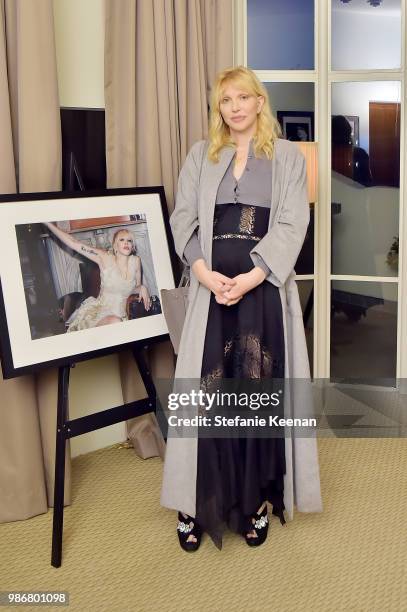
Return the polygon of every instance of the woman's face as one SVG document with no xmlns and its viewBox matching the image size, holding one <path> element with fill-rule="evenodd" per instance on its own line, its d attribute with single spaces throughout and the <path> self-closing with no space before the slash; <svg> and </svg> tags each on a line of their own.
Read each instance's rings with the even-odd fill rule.
<svg viewBox="0 0 407 612">
<path fill-rule="evenodd" d="M 114 245 L 114 249 L 117 254 L 130 255 L 133 249 L 133 240 L 130 233 L 126 231 L 121 231 L 116 237 Z"/>
<path fill-rule="evenodd" d="M 257 122 L 257 116 L 261 109 L 264 103 L 264 96 L 256 96 L 229 83 L 224 89 L 220 101 L 220 111 L 224 121 L 229 126 L 232 137 L 245 134 L 252 135 L 256 132 Z"/>
</svg>

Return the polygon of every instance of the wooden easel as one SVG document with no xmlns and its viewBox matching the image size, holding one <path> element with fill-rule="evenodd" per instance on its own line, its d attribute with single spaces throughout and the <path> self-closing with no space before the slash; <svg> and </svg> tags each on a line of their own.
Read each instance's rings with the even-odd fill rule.
<svg viewBox="0 0 407 612">
<path fill-rule="evenodd" d="M 64 501 L 66 440 L 85 433 L 92 431 L 138 416 L 155 411 L 157 401 L 159 401 L 151 375 L 143 354 L 143 350 L 149 347 L 142 342 L 135 342 L 132 351 L 145 387 L 147 392 L 147 397 L 142 399 L 72 420 L 68 419 L 69 387 L 70 370 L 75 364 L 73 363 L 59 367 L 58 378 L 57 420 L 56 435 L 54 498 L 52 544 L 51 566 L 61 567 L 63 528 Z"/>
</svg>

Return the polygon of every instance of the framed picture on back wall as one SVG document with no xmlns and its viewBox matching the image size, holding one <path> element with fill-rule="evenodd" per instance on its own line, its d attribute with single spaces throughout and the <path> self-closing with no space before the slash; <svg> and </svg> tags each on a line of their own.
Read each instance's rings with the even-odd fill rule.
<svg viewBox="0 0 407 612">
<path fill-rule="evenodd" d="M 294 141 L 314 141 L 314 112 L 310 111 L 277 111 L 277 118 L 281 126 L 284 138 Z"/>
<path fill-rule="evenodd" d="M 25 194 L 2 196 L 0 200 L 0 342 L 3 374 L 6 378 L 34 371 L 42 367 L 66 364 L 111 352 L 137 341 L 155 341 L 168 337 L 168 330 L 161 307 L 160 290 L 174 288 L 175 257 L 163 187 L 103 190 L 102 192 Z"/>
</svg>

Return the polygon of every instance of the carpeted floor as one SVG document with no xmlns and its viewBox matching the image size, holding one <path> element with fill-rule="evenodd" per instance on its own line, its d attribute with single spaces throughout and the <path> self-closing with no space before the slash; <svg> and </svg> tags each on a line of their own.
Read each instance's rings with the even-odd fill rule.
<svg viewBox="0 0 407 612">
<path fill-rule="evenodd" d="M 176 532 L 176 514 L 159 506 L 162 463 L 159 458 L 141 460 L 129 449 L 115 446 L 73 459 L 74 504 L 65 509 L 63 562 L 59 570 L 50 566 L 52 512 L 24 521 L 0 525 L 0 590 L 64 590 L 70 593 L 70 610 L 85 612 L 101 611 L 172 612 L 212 610 L 300 612 L 335 611 L 403 611 L 407 609 L 407 447 L 404 439 L 347 439 L 325 438 L 319 440 L 320 463 L 324 510 L 322 514 L 295 514 L 294 520 L 283 526 L 273 516 L 267 542 L 258 549 L 251 549 L 238 536 L 227 534 L 222 551 L 218 551 L 208 538 L 204 538 L 199 552 L 190 555 L 179 548 Z"/>
</svg>

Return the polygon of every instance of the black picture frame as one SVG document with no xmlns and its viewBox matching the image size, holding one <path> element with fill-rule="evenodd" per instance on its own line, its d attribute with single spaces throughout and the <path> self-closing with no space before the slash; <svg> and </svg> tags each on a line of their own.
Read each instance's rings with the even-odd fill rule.
<svg viewBox="0 0 407 612">
<path fill-rule="evenodd" d="M 34 373 L 45 368 L 67 365 L 127 349 L 167 340 L 169 336 L 160 301 L 160 292 L 162 288 L 170 289 L 175 287 L 179 273 L 163 186 L 90 190 L 83 192 L 50 192 L 0 195 L 0 341 L 1 363 L 4 379 Z M 84 222 L 84 226 L 96 220 L 101 222 L 99 226 L 80 228 L 75 232 L 101 232 L 102 227 L 106 233 L 137 224 L 146 244 L 150 246 L 151 262 L 145 254 L 146 270 L 149 263 L 150 277 L 154 279 L 156 290 L 154 314 L 142 313 L 143 304 L 133 304 L 134 318 L 111 325 L 78 330 L 68 333 L 60 328 L 37 332 L 33 323 L 37 321 L 33 312 L 29 310 L 27 292 L 33 290 L 31 279 L 27 280 L 24 266 L 28 257 L 21 247 L 25 232 L 33 231 L 34 237 L 29 238 L 30 245 L 36 244 L 44 262 L 44 248 L 38 239 L 35 243 L 35 231 L 45 221 L 59 222 L 67 219 Z M 44 275 L 46 282 L 38 281 L 37 293 L 49 304 L 51 268 L 50 269 L 45 271 L 46 266 L 39 266 L 39 276 Z M 55 302 L 49 310 L 43 310 L 55 326 Z M 103 224 L 104 219 L 121 218 L 120 223 Z"/>
<path fill-rule="evenodd" d="M 285 139 L 295 141 L 300 141 L 302 140 L 311 142 L 314 141 L 314 111 L 277 111 L 277 118 L 280 124 Z"/>
</svg>

